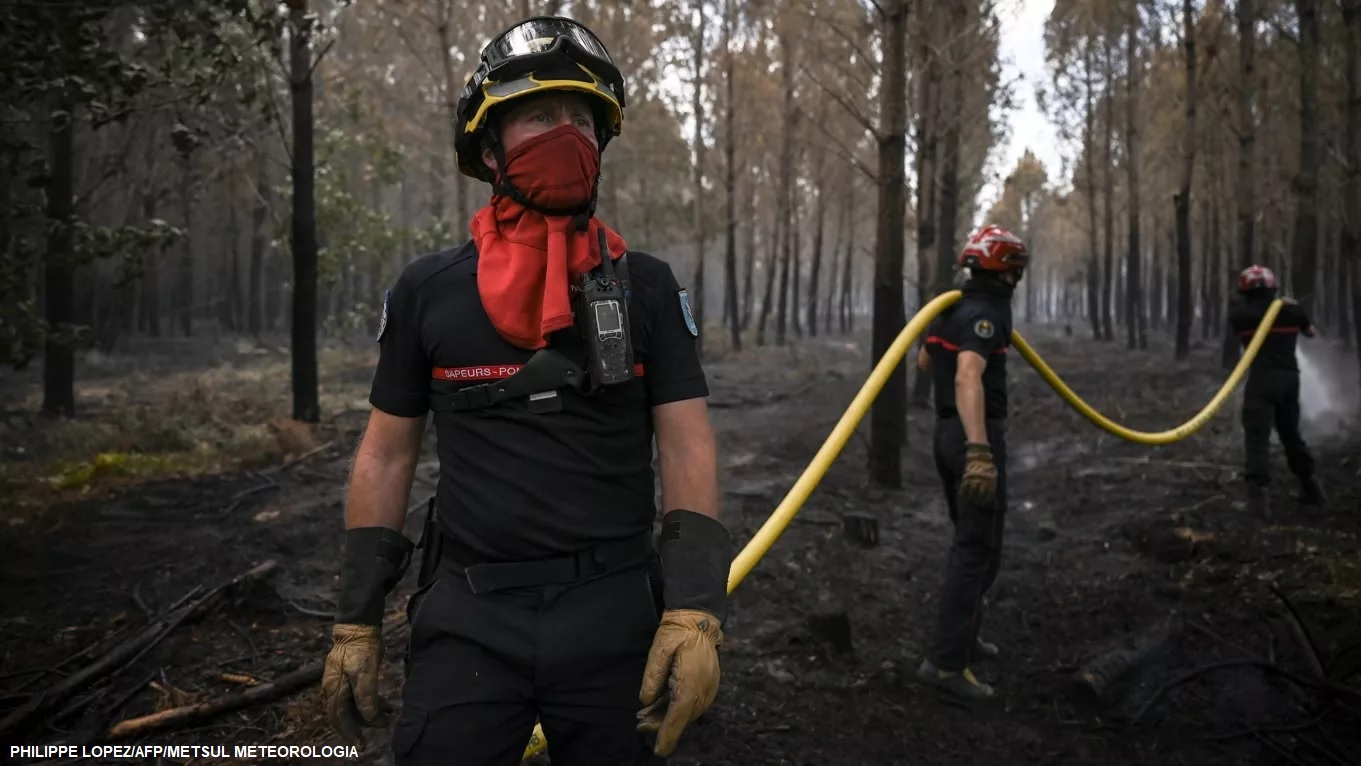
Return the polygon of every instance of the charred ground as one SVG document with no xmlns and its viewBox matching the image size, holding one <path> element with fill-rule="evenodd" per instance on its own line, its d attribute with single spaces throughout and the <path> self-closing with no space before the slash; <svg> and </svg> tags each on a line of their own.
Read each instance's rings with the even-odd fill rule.
<svg viewBox="0 0 1361 766">
<path fill-rule="evenodd" d="M 1169 447 L 1140 447 L 1102 433 L 1066 406 L 1017 358 L 1012 369 L 1011 504 L 1002 572 L 990 600 L 985 632 L 1005 653 L 978 671 L 1002 691 L 999 704 L 971 712 L 946 704 L 912 678 L 930 630 L 950 535 L 929 445 L 930 412 L 912 409 L 902 491 L 867 486 L 864 437 L 855 437 L 778 543 L 735 593 L 724 652 L 724 681 L 716 705 L 686 736 L 674 764 L 730 764 L 1352 762 L 1361 744 L 1361 554 L 1361 439 L 1310 437 L 1332 502 L 1324 512 L 1301 511 L 1280 454 L 1272 455 L 1278 494 L 1270 516 L 1250 517 L 1240 499 L 1241 442 L 1234 401 L 1197 436 Z M 177 347 L 163 343 L 83 365 L 78 422 L 53 425 L 21 408 L 6 413 L 0 432 L 4 453 L 3 590 L 8 607 L 0 634 L 0 716 L 45 709 L 39 724 L 0 737 L 10 742 L 93 741 L 113 723 L 169 708 L 219 700 L 319 664 L 329 645 L 327 613 L 336 587 L 345 468 L 366 413 L 369 351 L 330 350 L 323 361 L 326 421 L 316 429 L 297 428 L 282 418 L 288 394 L 287 357 L 277 350 L 224 343 Z M 719 433 L 727 522 L 744 545 L 798 477 L 863 381 L 871 362 L 864 346 L 833 337 L 735 355 L 709 364 L 712 415 Z M 1190 365 L 1173 366 L 1169 348 L 1137 353 L 1037 328 L 1026 333 L 1076 391 L 1119 422 L 1149 430 L 1171 427 L 1201 407 L 1222 380 L 1213 346 L 1195 349 Z M 294 693 L 125 742 L 335 744 L 320 718 L 315 682 Z M 111 673 L 55 699 L 40 696 L 168 614 L 184 619 Z M 1122 646 L 1147 649 L 1133 671 L 1095 705 L 1074 692 L 1073 677 L 1096 658 L 1119 657 Z M 388 681 L 392 701 L 399 704 L 402 608 L 413 586 L 414 566 L 390 604 Z M 407 531 L 414 539 L 436 470 L 430 433 Z M 174 607 L 271 560 L 275 568 L 188 611 Z M 878 544 L 866 546 L 844 532 L 847 515 L 877 522 Z M 1260 661 L 1213 670 L 1154 694 L 1194 669 L 1231 659 Z M 33 381 L 23 377 L 0 382 L 9 401 L 23 401 Z M 372 737 L 364 761 L 387 762 L 383 735 Z"/>
</svg>

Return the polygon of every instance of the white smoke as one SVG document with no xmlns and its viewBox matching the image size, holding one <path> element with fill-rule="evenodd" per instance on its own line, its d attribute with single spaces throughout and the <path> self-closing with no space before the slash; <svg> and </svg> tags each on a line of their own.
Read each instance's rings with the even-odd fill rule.
<svg viewBox="0 0 1361 766">
<path fill-rule="evenodd" d="M 1345 436 L 1356 430 L 1358 418 L 1357 376 L 1348 363 L 1347 354 L 1338 348 L 1331 348 L 1311 339 L 1301 338 L 1296 354 L 1300 372 L 1301 429 L 1306 439 L 1328 440 Z"/>
</svg>

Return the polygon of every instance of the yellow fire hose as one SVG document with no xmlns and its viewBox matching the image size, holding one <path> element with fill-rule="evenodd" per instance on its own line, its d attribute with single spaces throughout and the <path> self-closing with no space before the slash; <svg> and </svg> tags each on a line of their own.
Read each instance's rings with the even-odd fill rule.
<svg viewBox="0 0 1361 766">
<path fill-rule="evenodd" d="M 749 542 L 735 558 L 730 569 L 728 592 L 732 593 L 781 535 L 824 476 L 851 436 L 901 360 L 932 320 L 962 297 L 962 292 L 954 290 L 942 294 L 928 303 L 909 321 L 877 364 L 818 451 L 788 493 Z M 1265 340 L 1285 301 L 1278 298 L 1272 302 L 1237 365 L 1215 396 L 1193 417 L 1175 428 L 1159 432 L 1145 432 L 1129 429 L 1106 418 L 1073 392 L 1018 333 L 1013 331 L 1011 339 L 1017 350 L 1058 395 L 1094 424 L 1118 437 L 1141 444 L 1164 445 L 1183 440 L 1203 427 L 1228 398 L 1244 376 Z M 541 726 L 537 722 L 522 758 L 527 758 L 545 749 L 546 740 Z"/>
</svg>

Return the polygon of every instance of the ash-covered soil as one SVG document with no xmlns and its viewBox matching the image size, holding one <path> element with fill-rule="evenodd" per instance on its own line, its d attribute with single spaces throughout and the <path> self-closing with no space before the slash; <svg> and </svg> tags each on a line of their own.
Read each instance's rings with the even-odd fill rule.
<svg viewBox="0 0 1361 766">
<path fill-rule="evenodd" d="M 863 425 L 784 534 L 734 594 L 723 656 L 723 683 L 714 708 L 686 734 L 673 764 L 1355 763 L 1361 744 L 1361 439 L 1332 412 L 1306 425 L 1331 502 L 1321 512 L 1298 509 L 1279 447 L 1274 445 L 1275 503 L 1269 515 L 1254 518 L 1243 505 L 1237 397 L 1202 431 L 1171 447 L 1148 447 L 1121 441 L 1083 420 L 1013 354 L 1010 500 L 1003 568 L 989 599 L 984 632 L 1004 653 L 976 670 L 1001 691 L 997 704 L 966 710 L 939 698 L 912 675 L 931 632 L 950 534 L 930 448 L 931 412 L 911 408 L 901 490 L 874 488 L 865 480 L 867 425 Z M 0 532 L 0 578 L 7 607 L 0 622 L 0 716 L 42 703 L 46 711 L 28 730 L 0 737 L 10 743 L 88 742 L 117 722 L 169 708 L 227 698 L 320 662 L 329 647 L 328 613 L 337 582 L 345 469 L 363 420 L 369 368 L 352 362 L 322 371 L 333 404 L 320 430 L 251 469 L 206 476 L 134 481 L 11 508 Z M 740 546 L 750 539 L 807 465 L 871 369 L 866 337 L 805 339 L 796 346 L 751 350 L 709 363 L 712 417 L 719 434 L 726 519 Z M 1040 327 L 1022 331 L 1076 391 L 1114 420 L 1142 430 L 1168 429 L 1194 414 L 1220 386 L 1216 342 L 1197 347 L 1189 364 L 1174 365 L 1169 346 L 1136 353 Z M 336 744 L 320 718 L 318 688 L 310 683 L 298 692 L 120 743 Z M 93 684 L 76 684 L 78 671 L 168 614 L 184 620 Z M 1118 657 L 1122 647 L 1148 649 L 1100 700 L 1084 696 L 1073 679 L 1096 658 Z M 390 603 L 387 679 L 393 704 L 400 704 L 401 611 L 416 579 L 414 565 Z M 415 539 L 436 471 L 431 428 L 407 532 Z M 187 614 L 172 609 L 270 560 L 276 568 Z M 43 421 L 10 413 L 4 438 L 43 444 Z M 121 385 L 117 375 L 89 373 L 81 381 L 82 396 Z M 847 532 L 846 517 L 878 526 L 878 544 L 866 545 Z M 1339 351 L 1335 367 L 1348 371 L 1332 390 L 1353 392 L 1357 374 Z M 381 734 L 367 744 L 364 762 L 391 762 Z M 256 384 L 273 387 L 286 408 L 287 380 L 267 376 Z M 280 355 L 275 352 L 234 360 L 243 369 Z M 38 693 L 71 686 L 56 704 Z M 1185 678 L 1215 661 L 1225 665 Z"/>
</svg>

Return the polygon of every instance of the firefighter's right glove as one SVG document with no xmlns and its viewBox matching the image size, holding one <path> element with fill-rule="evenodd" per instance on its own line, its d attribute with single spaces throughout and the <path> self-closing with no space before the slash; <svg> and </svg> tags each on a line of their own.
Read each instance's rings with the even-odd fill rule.
<svg viewBox="0 0 1361 766">
<path fill-rule="evenodd" d="M 404 574 L 415 546 L 400 533 L 381 527 L 364 527 L 346 530 L 340 590 L 332 633 L 333 645 L 325 661 L 322 679 L 322 698 L 325 717 L 329 725 L 348 743 L 363 746 L 363 727 L 387 727 L 391 706 L 378 692 L 379 676 L 383 657 L 382 622 L 387 596 Z"/>
<path fill-rule="evenodd" d="M 996 507 L 997 471 L 989 444 L 968 443 L 966 447 L 966 464 L 960 487 L 960 496 L 978 508 L 989 509 Z"/>
<path fill-rule="evenodd" d="M 637 713 L 639 731 L 656 733 L 654 753 L 665 758 L 674 750 L 684 729 L 706 711 L 716 698 L 720 676 L 718 649 L 722 642 L 721 623 L 726 618 L 728 577 L 732 559 L 732 540 L 725 526 L 713 517 L 682 509 L 667 511 L 658 543 L 663 571 L 663 599 L 665 606 L 645 667 L 639 697 L 643 708 Z"/>
</svg>

